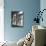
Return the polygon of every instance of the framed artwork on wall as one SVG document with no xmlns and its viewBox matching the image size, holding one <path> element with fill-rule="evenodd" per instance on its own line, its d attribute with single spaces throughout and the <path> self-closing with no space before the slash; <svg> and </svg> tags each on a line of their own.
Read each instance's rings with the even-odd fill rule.
<svg viewBox="0 0 46 46">
<path fill-rule="evenodd" d="M 14 27 L 23 27 L 24 25 L 24 12 L 22 11 L 12 11 L 11 14 L 11 26 Z"/>
</svg>

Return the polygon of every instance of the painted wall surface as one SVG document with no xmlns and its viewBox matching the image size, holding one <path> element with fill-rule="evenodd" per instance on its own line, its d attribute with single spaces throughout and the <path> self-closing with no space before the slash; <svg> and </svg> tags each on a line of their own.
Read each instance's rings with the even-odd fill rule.
<svg viewBox="0 0 46 46">
<path fill-rule="evenodd" d="M 3 42 L 4 40 L 4 0 L 0 0 L 0 42 Z"/>
<path fill-rule="evenodd" d="M 46 27 L 46 10 L 44 11 L 42 16 L 44 20 L 43 19 L 43 23 L 41 20 L 40 25 L 41 25 Z M 41 0 L 40 3 L 40 7 L 41 11 L 44 9 L 46 9 L 46 0 Z"/>
<path fill-rule="evenodd" d="M 40 7 L 40 0 L 5 0 L 4 6 L 5 4 L 4 15 L 4 21 L 5 19 L 4 24 L 5 29 L 4 30 L 5 34 L 4 32 L 5 36 L 5 40 L 10 41 L 17 41 L 21 38 L 25 36 L 30 30 L 31 32 L 32 26 L 32 19 L 33 21 L 34 17 L 36 17 L 36 16 L 35 12 L 39 11 Z M 17 28 L 19 27 L 13 27 L 15 28 L 11 27 L 11 11 L 17 11 L 15 10 L 20 10 L 24 11 L 24 27 L 20 28 L 22 27 Z"/>
</svg>

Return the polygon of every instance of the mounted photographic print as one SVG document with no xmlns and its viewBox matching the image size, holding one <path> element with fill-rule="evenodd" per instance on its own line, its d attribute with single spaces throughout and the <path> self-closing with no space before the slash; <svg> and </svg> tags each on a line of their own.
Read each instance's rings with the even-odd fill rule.
<svg viewBox="0 0 46 46">
<path fill-rule="evenodd" d="M 12 27 L 23 27 L 24 25 L 24 12 L 22 11 L 12 11 L 11 14 L 11 23 Z"/>
</svg>

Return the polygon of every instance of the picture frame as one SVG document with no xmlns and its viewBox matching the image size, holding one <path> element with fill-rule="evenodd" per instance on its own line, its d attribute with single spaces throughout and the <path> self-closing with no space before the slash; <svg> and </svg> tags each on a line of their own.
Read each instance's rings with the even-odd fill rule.
<svg viewBox="0 0 46 46">
<path fill-rule="evenodd" d="M 23 27 L 24 25 L 24 12 L 22 11 L 12 11 L 11 14 L 11 26 L 14 27 Z"/>
</svg>

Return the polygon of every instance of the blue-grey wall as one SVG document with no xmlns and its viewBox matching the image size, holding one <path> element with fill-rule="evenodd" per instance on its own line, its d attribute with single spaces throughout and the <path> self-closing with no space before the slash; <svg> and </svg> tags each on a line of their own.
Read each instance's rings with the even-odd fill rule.
<svg viewBox="0 0 46 46">
<path fill-rule="evenodd" d="M 46 27 L 46 10 L 43 12 L 42 18 L 43 16 L 43 23 L 41 20 L 40 25 L 41 25 Z M 40 10 L 43 11 L 41 10 L 46 9 L 46 4 L 46 0 L 41 0 L 40 3 Z"/>
<path fill-rule="evenodd" d="M 39 10 L 37 9 L 40 9 L 40 0 L 5 0 L 5 4 L 4 15 L 4 21 L 5 19 L 4 24 L 5 28 L 4 26 L 5 30 L 4 28 L 5 32 L 5 35 L 4 33 L 5 37 L 5 40 L 10 41 L 17 41 L 21 38 L 25 36 L 30 30 L 31 32 L 32 25 L 32 21 L 35 16 L 36 18 L 36 16 L 35 12 Z M 24 12 L 24 27 L 20 28 L 22 27 L 17 28 L 19 27 L 12 28 L 14 27 L 11 27 L 11 11 L 16 11 L 17 10 L 23 10 Z"/>
</svg>

